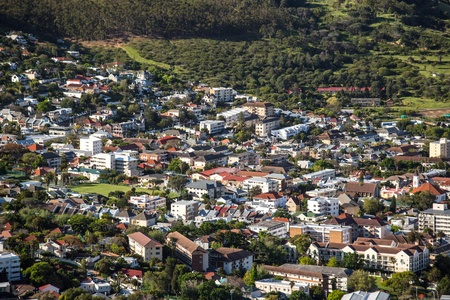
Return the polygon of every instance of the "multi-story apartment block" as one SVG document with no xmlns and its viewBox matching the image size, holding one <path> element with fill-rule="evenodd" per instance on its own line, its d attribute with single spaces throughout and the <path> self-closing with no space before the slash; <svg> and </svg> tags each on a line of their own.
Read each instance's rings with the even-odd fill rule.
<svg viewBox="0 0 450 300">
<path fill-rule="evenodd" d="M 276 117 L 268 117 L 263 119 L 256 122 L 255 127 L 255 135 L 264 137 L 269 135 L 272 131 L 273 130 L 278 129 L 280 126 L 280 119 Z"/>
<path fill-rule="evenodd" d="M 433 230 L 434 233 L 441 231 L 447 236 L 450 236 L 450 211 L 447 204 L 433 203 L 432 208 L 420 212 L 418 219 L 419 227 L 419 231 L 423 232 L 425 228 L 429 228 Z"/>
<path fill-rule="evenodd" d="M 142 161 L 148 161 L 152 160 L 156 162 L 168 162 L 168 151 L 160 149 L 157 150 L 149 151 L 148 151 L 139 154 L 139 160 Z"/>
<path fill-rule="evenodd" d="M 449 157 L 450 145 L 450 141 L 446 138 L 442 138 L 438 141 L 432 142 L 429 145 L 429 156 L 432 157 L 443 158 L 447 158 Z"/>
<path fill-rule="evenodd" d="M 163 245 L 149 236 L 141 232 L 134 232 L 136 233 L 128 234 L 128 238 L 131 251 L 142 256 L 145 261 L 149 261 L 154 257 L 155 257 L 162 262 L 163 256 Z"/>
<path fill-rule="evenodd" d="M 343 243 L 352 243 L 352 227 L 350 226 L 329 225 L 309 223 L 310 224 L 301 224 L 291 225 L 289 234 L 291 238 L 297 235 L 306 234 L 312 237 L 314 241 L 320 242 Z"/>
<path fill-rule="evenodd" d="M 303 175 L 304 180 L 313 181 L 318 178 L 326 180 L 327 179 L 334 179 L 336 176 L 336 170 L 334 169 L 327 169 L 319 171 L 311 173 L 310 173 Z"/>
<path fill-rule="evenodd" d="M 166 205 L 166 198 L 158 196 L 142 195 L 140 196 L 132 196 L 128 201 L 128 202 L 132 208 L 137 209 L 153 210 L 152 211 L 159 209 L 157 208 L 164 208 Z"/>
<path fill-rule="evenodd" d="M 194 219 L 198 214 L 198 202 L 196 201 L 186 201 L 182 200 L 184 201 L 177 201 L 171 204 L 171 214 L 176 217 L 180 218 L 187 221 L 188 220 L 194 220 Z"/>
<path fill-rule="evenodd" d="M 103 170 L 101 169 L 107 169 L 114 170 L 115 168 L 115 154 L 113 153 L 98 153 L 100 154 L 93 155 L 91 158 L 90 163 L 92 168 Z"/>
<path fill-rule="evenodd" d="M 346 226 L 352 226 L 352 240 L 356 240 L 358 237 L 373 238 L 383 239 L 391 233 L 388 228 L 388 224 L 382 221 L 377 218 L 372 219 L 356 218 L 346 214 L 343 214 L 325 221 L 325 224 L 330 224 Z"/>
<path fill-rule="evenodd" d="M 256 153 L 246 152 L 243 152 L 234 154 L 228 156 L 228 164 L 232 165 L 236 164 L 237 165 L 249 166 L 254 165 L 259 165 L 260 163 L 260 154 Z"/>
<path fill-rule="evenodd" d="M 309 124 L 299 124 L 276 130 L 272 130 L 271 135 L 275 137 L 283 140 L 287 140 L 296 135 L 302 132 L 307 132 L 309 128 Z"/>
<path fill-rule="evenodd" d="M 115 156 L 115 170 L 116 170 L 120 173 L 124 174 L 131 177 L 132 176 L 138 176 L 141 174 L 140 173 L 137 169 L 138 159 L 127 155 L 123 155 L 118 153 Z"/>
<path fill-rule="evenodd" d="M 185 264 L 189 267 L 194 271 L 201 272 L 206 272 L 209 266 L 209 252 L 178 232 L 173 232 L 168 234 L 166 240 L 168 245 L 175 247 L 176 256 L 181 262 Z"/>
<path fill-rule="evenodd" d="M 279 190 L 279 186 L 277 181 L 275 180 L 259 177 L 252 177 L 254 178 L 250 178 L 243 181 L 243 190 L 248 191 L 255 187 L 259 187 L 263 193 L 274 192 L 278 192 Z"/>
<path fill-rule="evenodd" d="M 222 117 L 224 119 L 226 128 L 232 127 L 234 123 L 237 123 L 240 116 L 242 116 L 245 118 L 249 116 L 249 114 L 246 109 L 240 108 L 236 108 L 234 109 L 217 114 L 217 118 L 219 121 Z"/>
<path fill-rule="evenodd" d="M 318 214 L 323 214 L 328 215 L 335 216 L 339 215 L 339 199 L 337 198 L 320 197 L 316 197 L 308 200 L 308 211 Z"/>
<path fill-rule="evenodd" d="M 220 133 L 224 130 L 225 126 L 225 122 L 224 121 L 220 121 L 208 120 L 206 121 L 201 121 L 199 127 L 200 130 L 205 129 L 207 129 L 209 134 L 213 135 L 219 133 Z"/>
<path fill-rule="evenodd" d="M 209 90 L 210 95 L 214 95 L 218 102 L 229 102 L 234 101 L 235 92 L 234 91 L 232 88 L 228 88 L 221 87 L 217 88 L 213 88 Z"/>
<path fill-rule="evenodd" d="M 253 225 L 249 226 L 249 229 L 257 233 L 264 231 L 265 231 L 274 236 L 278 237 L 283 238 L 287 237 L 288 233 L 288 229 L 289 223 L 286 222 L 270 220 L 271 221 L 263 221 Z"/>
<path fill-rule="evenodd" d="M 287 196 L 277 192 L 271 192 L 267 193 L 263 193 L 255 196 L 253 198 L 254 203 L 264 204 L 266 206 L 272 208 L 285 207 L 287 200 Z"/>
<path fill-rule="evenodd" d="M 91 155 L 95 155 L 102 152 L 102 140 L 99 138 L 92 136 L 88 136 L 90 137 L 81 137 L 80 140 L 80 150 L 86 151 L 90 153 Z"/>
<path fill-rule="evenodd" d="M 331 291 L 337 289 L 344 291 L 347 291 L 347 282 L 348 278 L 352 273 L 353 271 L 349 269 L 343 268 L 320 266 L 292 264 L 284 264 L 278 267 L 274 266 L 265 266 L 266 270 L 273 276 L 281 276 L 287 280 L 307 284 L 310 286 L 321 286 L 325 292 Z"/>
<path fill-rule="evenodd" d="M 207 195 L 210 199 L 214 199 L 222 196 L 223 193 L 225 188 L 222 183 L 216 181 L 208 180 L 199 180 L 201 181 L 192 182 L 185 186 L 189 194 L 193 196 L 194 199 L 201 200 L 203 195 Z"/>
<path fill-rule="evenodd" d="M 242 104 L 242 108 L 246 109 L 250 114 L 254 114 L 259 116 L 261 118 L 269 117 L 274 115 L 274 107 L 275 107 L 272 103 L 264 102 L 250 102 L 243 105 Z"/>
<path fill-rule="evenodd" d="M 355 253 L 365 258 L 365 267 L 372 269 L 381 269 L 385 271 L 398 272 L 410 271 L 413 272 L 419 272 L 429 267 L 429 251 L 427 247 L 408 244 L 402 244 L 396 247 L 375 246 L 371 245 L 364 245 L 337 243 L 329 243 L 313 242 L 308 250 L 308 256 L 312 258 L 318 262 L 323 261 L 329 261 L 333 256 L 341 261 L 346 253 Z"/>
<path fill-rule="evenodd" d="M 48 167 L 57 169 L 61 164 L 61 156 L 53 152 L 48 152 L 41 154 L 41 155 L 47 163 Z"/>
<path fill-rule="evenodd" d="M 8 281 L 16 281 L 21 279 L 20 259 L 18 255 L 9 252 L 5 252 L 0 254 L 0 270 L 5 270 L 8 277 Z"/>
<path fill-rule="evenodd" d="M 222 267 L 226 274 L 230 274 L 234 269 L 243 269 L 248 271 L 252 267 L 253 261 L 253 254 L 245 250 L 233 248 L 220 247 L 213 251 L 209 254 L 210 266 L 216 269 Z"/>
</svg>

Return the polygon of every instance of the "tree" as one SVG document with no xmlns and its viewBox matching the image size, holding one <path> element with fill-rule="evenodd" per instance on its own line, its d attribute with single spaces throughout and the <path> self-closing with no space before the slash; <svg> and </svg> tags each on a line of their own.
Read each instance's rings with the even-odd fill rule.
<svg viewBox="0 0 450 300">
<path fill-rule="evenodd" d="M 369 276 L 369 273 L 363 270 L 357 270 L 353 272 L 353 273 L 348 279 L 347 286 L 349 291 L 365 291 L 370 292 L 374 290 L 376 286 L 376 279 L 373 277 Z"/>
<path fill-rule="evenodd" d="M 327 266 L 330 267 L 338 267 L 340 266 L 340 262 L 339 261 L 336 257 L 333 257 L 328 261 Z"/>
<path fill-rule="evenodd" d="M 30 152 L 32 153 L 25 153 L 22 157 L 22 162 L 23 160 L 26 164 L 31 165 L 34 163 L 37 157 L 37 154 Z"/>
<path fill-rule="evenodd" d="M 356 270 L 362 268 L 364 265 L 364 259 L 362 255 L 358 255 L 357 253 L 345 253 L 343 258 L 341 262 L 340 263 L 341 267 L 348 268 L 354 270 Z"/>
<path fill-rule="evenodd" d="M 249 194 L 250 199 L 251 198 L 262 193 L 262 191 L 260 187 L 259 186 L 255 186 L 251 188 L 248 194 Z"/>
<path fill-rule="evenodd" d="M 36 109 L 44 113 L 45 113 L 52 110 L 52 105 L 50 101 L 48 100 L 47 100 L 40 102 L 36 107 Z"/>
<path fill-rule="evenodd" d="M 291 296 L 290 294 L 289 300 L 311 300 L 311 299 L 310 295 L 306 294 L 305 292 L 300 290 L 295 290 L 297 291 L 292 291 Z M 341 299 L 337 299 L 335 300 L 339 300 Z"/>
<path fill-rule="evenodd" d="M 375 199 L 367 198 L 368 199 L 364 199 L 364 203 L 363 207 L 366 213 L 373 215 L 376 215 L 377 213 L 378 212 L 383 211 L 384 206 L 383 205 L 379 199 Z"/>
<path fill-rule="evenodd" d="M 182 161 L 178 158 L 174 159 L 172 159 L 169 164 L 167 170 L 173 172 L 182 174 L 188 170 L 189 170 L 189 165 L 185 162 Z"/>
<path fill-rule="evenodd" d="M 446 275 L 440 280 L 438 286 L 437 285 L 437 290 L 440 296 L 441 295 L 446 295 L 450 294 L 450 276 L 448 275 Z"/>
<path fill-rule="evenodd" d="M 313 285 L 315 286 L 310 286 L 310 295 L 312 299 L 313 300 L 325 300 L 325 295 L 324 291 L 322 287 L 318 285 Z"/>
<path fill-rule="evenodd" d="M 46 172 L 44 176 L 44 180 L 47 185 L 47 190 L 49 187 L 49 183 L 53 181 L 56 175 L 54 172 Z"/>
<path fill-rule="evenodd" d="M 346 293 L 346 292 L 339 290 L 335 290 L 333 291 L 328 295 L 327 300 L 341 300 L 341 299 Z"/>
<path fill-rule="evenodd" d="M 189 181 L 187 178 L 181 175 L 177 175 L 169 177 L 168 187 L 173 189 L 177 191 L 177 192 L 181 192 Z"/>
<path fill-rule="evenodd" d="M 395 214 L 396 212 L 396 207 L 397 207 L 396 203 L 396 199 L 395 197 L 391 200 L 390 207 L 390 211 Z"/>
<path fill-rule="evenodd" d="M 94 220 L 93 218 L 88 216 L 77 214 L 73 216 L 72 216 L 68 222 L 72 227 L 72 228 L 75 232 L 84 233 L 88 228 L 88 227 Z"/>
<path fill-rule="evenodd" d="M 94 268 L 101 274 L 111 275 L 113 273 L 114 269 L 114 264 L 111 259 L 105 257 L 95 263 Z"/>
<path fill-rule="evenodd" d="M 46 161 L 42 156 L 38 155 L 38 157 L 37 155 L 35 161 L 31 164 L 34 169 L 39 168 L 37 167 L 47 166 L 47 162 Z"/>
<path fill-rule="evenodd" d="M 70 288 L 63 293 L 59 299 L 60 300 L 73 300 L 78 299 L 82 300 L 86 299 L 82 296 L 86 295 L 86 296 L 90 295 L 89 292 L 86 291 L 81 288 Z"/>
<path fill-rule="evenodd" d="M 30 280 L 35 287 L 38 287 L 43 285 L 47 283 L 48 282 L 48 278 L 54 273 L 53 269 L 49 263 L 47 262 L 38 262 L 24 271 L 24 275 Z"/>
<path fill-rule="evenodd" d="M 399 295 L 400 295 L 404 294 L 408 289 L 409 291 L 410 283 L 415 281 L 418 279 L 417 275 L 412 272 L 408 271 L 404 272 L 402 272 L 393 274 L 392 278 L 389 279 L 382 283 L 386 286 L 390 287 Z"/>
<path fill-rule="evenodd" d="M 316 261 L 313 259 L 307 256 L 304 256 L 299 259 L 300 264 L 303 265 L 316 265 Z"/>
</svg>

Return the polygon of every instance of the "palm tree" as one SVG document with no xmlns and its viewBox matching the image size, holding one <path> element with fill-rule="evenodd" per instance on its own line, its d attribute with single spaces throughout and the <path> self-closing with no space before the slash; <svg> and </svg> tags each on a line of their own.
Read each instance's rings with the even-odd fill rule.
<svg viewBox="0 0 450 300">
<path fill-rule="evenodd" d="M 55 172 L 54 174 L 54 178 L 53 178 L 55 186 L 57 186 L 58 182 L 58 176 Z"/>
<path fill-rule="evenodd" d="M 69 173 L 64 172 L 64 173 L 61 174 L 61 178 L 63 185 L 66 185 L 69 181 L 70 176 Z"/>
<path fill-rule="evenodd" d="M 55 173 L 53 172 L 47 172 L 44 176 L 44 180 L 47 185 L 47 190 L 49 189 L 49 185 L 52 180 L 54 180 L 54 177 Z"/>
<path fill-rule="evenodd" d="M 445 232 L 444 234 L 442 231 L 439 231 L 439 233 L 438 231 L 436 235 L 439 239 L 440 243 L 442 243 L 442 238 L 446 237 L 445 236 Z"/>
</svg>

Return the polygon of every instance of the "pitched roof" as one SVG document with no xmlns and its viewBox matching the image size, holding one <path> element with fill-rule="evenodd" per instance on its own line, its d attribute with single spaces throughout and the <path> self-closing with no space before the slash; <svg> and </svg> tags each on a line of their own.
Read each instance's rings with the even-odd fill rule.
<svg viewBox="0 0 450 300">
<path fill-rule="evenodd" d="M 358 182 L 348 182 L 346 188 L 346 192 L 366 193 L 375 193 L 375 191 L 378 185 L 376 184 L 378 183 L 363 183 L 362 185 Z"/>
<path fill-rule="evenodd" d="M 195 252 L 205 253 L 209 253 L 207 251 L 183 235 L 178 232 L 172 232 L 167 235 L 167 240 L 169 241 L 173 238 L 174 242 L 182 247 L 192 254 Z"/>
<path fill-rule="evenodd" d="M 43 150 L 46 148 L 42 146 L 37 144 L 34 144 L 27 147 L 27 149 L 29 149 L 31 151 L 38 151 Z"/>
<path fill-rule="evenodd" d="M 412 190 L 411 193 L 414 194 L 418 192 L 422 192 L 427 191 L 434 195 L 439 196 L 446 193 L 445 192 L 445 191 L 437 187 L 436 187 L 429 183 L 426 183 Z"/>
<path fill-rule="evenodd" d="M 233 248 L 221 247 L 217 249 L 216 248 L 215 252 L 220 254 L 226 261 L 231 262 L 243 259 L 250 256 L 253 256 L 253 254 L 245 250 Z"/>
<path fill-rule="evenodd" d="M 155 240 L 149 236 L 141 232 L 134 232 L 136 233 L 129 234 L 128 237 L 132 239 L 142 246 L 145 247 L 162 247 L 162 244 Z"/>
<path fill-rule="evenodd" d="M 118 270 L 128 277 L 133 277 L 142 278 L 143 276 L 143 272 L 140 270 L 129 269 L 125 268 L 120 268 L 122 269 Z"/>
</svg>

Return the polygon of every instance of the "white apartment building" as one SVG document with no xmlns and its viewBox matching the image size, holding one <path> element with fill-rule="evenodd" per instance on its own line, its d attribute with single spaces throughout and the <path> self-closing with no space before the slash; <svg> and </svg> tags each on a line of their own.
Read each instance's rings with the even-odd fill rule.
<svg viewBox="0 0 450 300">
<path fill-rule="evenodd" d="M 0 270 L 1 270 L 5 269 L 8 277 L 8 281 L 16 281 L 21 279 L 20 263 L 20 259 L 18 255 L 17 255 L 13 253 L 7 252 L 5 253 L 1 253 L 0 256 Z"/>
<path fill-rule="evenodd" d="M 278 192 L 279 190 L 279 185 L 277 181 L 271 179 L 259 177 L 252 177 L 254 178 L 250 178 L 243 181 L 243 190 L 247 191 L 247 192 L 251 190 L 253 187 L 257 187 L 261 188 L 262 193 L 274 192 Z"/>
<path fill-rule="evenodd" d="M 185 186 L 189 194 L 193 196 L 193 199 L 202 200 L 202 195 L 208 195 L 209 199 L 213 199 L 221 197 L 226 187 L 220 182 L 211 180 L 202 180 L 196 181 L 190 183 Z"/>
<path fill-rule="evenodd" d="M 316 198 L 309 199 L 308 202 L 308 211 L 318 214 L 323 214 L 328 215 L 335 216 L 339 215 L 339 199 L 337 198 L 319 197 L 314 197 Z"/>
<path fill-rule="evenodd" d="M 106 169 L 115 170 L 115 154 L 113 153 L 99 153 L 92 156 L 90 161 L 92 169 L 93 168 L 98 169 L 103 170 L 101 169 Z"/>
<path fill-rule="evenodd" d="M 88 280 L 83 280 L 80 284 L 80 288 L 92 294 L 99 293 L 106 295 L 110 294 L 111 290 L 110 284 L 109 282 L 105 280 L 106 281 L 95 279 L 86 279 Z"/>
<path fill-rule="evenodd" d="M 209 134 L 215 134 L 219 133 L 223 131 L 225 127 L 225 123 L 224 121 L 220 121 L 208 120 L 206 121 L 201 121 L 199 127 L 200 130 L 204 129 L 204 128 L 208 130 Z"/>
<path fill-rule="evenodd" d="M 128 238 L 131 251 L 141 256 L 146 261 L 150 261 L 154 257 L 161 261 L 163 260 L 163 245 L 159 242 L 147 235 L 143 233 L 139 232 L 134 233 L 130 234 L 129 233 Z"/>
<path fill-rule="evenodd" d="M 433 203 L 433 208 L 420 212 L 418 220 L 419 226 L 419 231 L 423 232 L 424 229 L 428 227 L 434 231 L 434 233 L 441 231 L 447 235 L 445 236 L 450 236 L 450 210 L 447 205 L 448 204 Z"/>
<path fill-rule="evenodd" d="M 120 152 L 116 154 L 115 159 L 115 168 L 118 172 L 126 175 L 131 177 L 132 176 L 138 176 L 141 174 L 140 173 L 137 169 L 138 159 L 127 155 L 125 154 L 119 154 Z"/>
<path fill-rule="evenodd" d="M 440 158 L 441 157 L 445 158 L 449 157 L 450 145 L 450 140 L 449 140 L 445 138 L 441 138 L 439 141 L 431 142 L 429 145 L 429 153 L 430 157 L 436 157 Z"/>
<path fill-rule="evenodd" d="M 179 201 L 172 203 L 171 208 L 171 214 L 176 217 L 180 218 L 183 220 L 194 220 L 194 219 L 198 214 L 198 202 L 196 201 L 189 201 L 181 200 L 183 201 Z"/>
<path fill-rule="evenodd" d="M 249 229 L 257 233 L 264 231 L 265 231 L 272 235 L 280 238 L 284 238 L 288 236 L 288 231 L 289 223 L 280 221 L 268 220 L 270 221 L 263 221 L 253 225 L 249 226 Z"/>
<path fill-rule="evenodd" d="M 334 169 L 327 169 L 319 171 L 311 173 L 310 173 L 303 175 L 304 180 L 313 181 L 318 178 L 325 179 L 323 180 L 330 179 L 334 179 L 336 176 L 336 170 Z"/>
<path fill-rule="evenodd" d="M 217 119 L 221 119 L 219 118 L 222 117 L 225 119 L 225 127 L 227 128 L 232 127 L 232 124 L 237 122 L 240 115 L 242 113 L 244 117 L 248 117 L 250 115 L 249 114 L 246 109 L 240 108 L 236 108 L 234 109 L 217 114 Z"/>
<path fill-rule="evenodd" d="M 317 189 L 309 191 L 306 192 L 307 195 L 314 198 L 315 197 L 332 197 L 336 195 L 337 191 L 337 189 L 335 188 L 324 188 L 320 189 Z"/>
<path fill-rule="evenodd" d="M 302 291 L 309 295 L 309 285 L 305 283 L 295 282 L 292 286 L 290 281 L 278 280 L 272 278 L 267 279 L 263 279 L 255 281 L 255 287 L 266 293 L 272 292 L 272 291 L 276 292 L 280 292 L 286 295 L 291 295 L 293 291 Z"/>
<path fill-rule="evenodd" d="M 429 267 L 429 251 L 427 247 L 409 244 L 404 244 L 400 247 L 379 246 L 338 243 L 329 243 L 313 242 L 308 250 L 308 256 L 317 261 L 329 261 L 333 256 L 341 261 L 346 253 L 355 253 L 364 257 L 365 261 L 365 267 L 372 269 L 382 269 L 383 271 L 398 272 L 406 272 L 404 271 L 419 272 Z"/>
<path fill-rule="evenodd" d="M 88 136 L 90 137 L 81 137 L 80 140 L 80 150 L 86 151 L 90 153 L 90 155 L 95 155 L 101 153 L 102 153 L 102 140 L 99 138 L 92 136 Z"/>
<path fill-rule="evenodd" d="M 209 90 L 210 95 L 214 95 L 216 98 L 218 102 L 229 102 L 234 101 L 235 92 L 234 91 L 232 88 L 228 88 L 220 87 L 218 88 L 213 88 Z"/>
<path fill-rule="evenodd" d="M 312 237 L 314 241 L 320 242 L 341 243 L 352 243 L 352 226 L 331 225 L 323 224 L 307 223 L 309 224 L 299 224 L 291 225 L 289 234 L 292 238 L 296 235 L 306 234 Z"/>
<path fill-rule="evenodd" d="M 283 140 L 286 140 L 302 132 L 307 132 L 309 128 L 309 125 L 305 124 L 297 124 L 299 125 L 295 125 L 288 127 L 276 130 L 271 131 L 271 135 L 277 138 L 279 138 Z"/>
<path fill-rule="evenodd" d="M 231 274 L 234 269 L 243 269 L 247 271 L 252 267 L 254 254 L 245 250 L 234 248 L 221 247 L 216 249 L 209 254 L 210 266 L 216 269 L 222 267 L 226 274 Z"/>
<path fill-rule="evenodd" d="M 128 202 L 133 209 L 137 209 L 156 210 L 160 207 L 162 208 L 166 206 L 166 198 L 158 196 L 142 195 L 140 196 L 132 196 L 128 201 Z"/>
<path fill-rule="evenodd" d="M 266 118 L 257 122 L 255 125 L 255 134 L 258 136 L 267 136 L 274 130 L 280 127 L 280 119 L 275 117 L 273 118 Z"/>
</svg>

